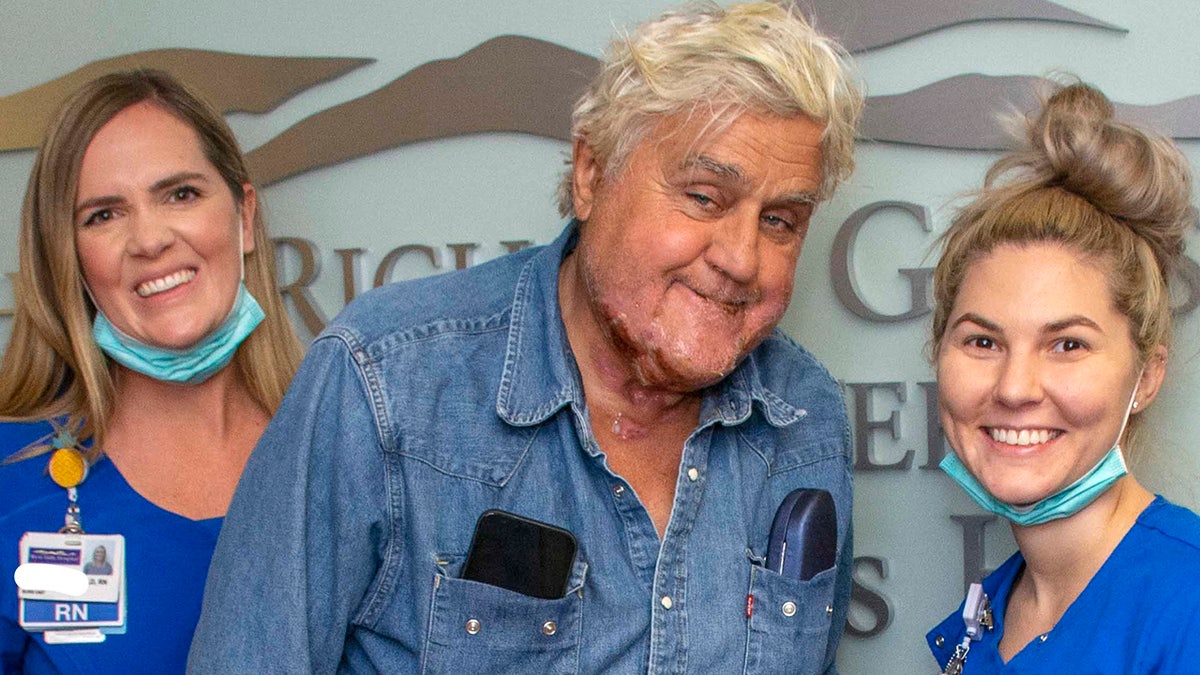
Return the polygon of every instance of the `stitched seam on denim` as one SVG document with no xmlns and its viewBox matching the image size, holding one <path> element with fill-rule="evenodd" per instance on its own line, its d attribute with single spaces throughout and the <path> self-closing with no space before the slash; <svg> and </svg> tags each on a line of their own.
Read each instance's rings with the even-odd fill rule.
<svg viewBox="0 0 1200 675">
<path fill-rule="evenodd" d="M 833 459 L 840 459 L 842 455 L 840 443 L 833 441 L 825 441 L 813 444 L 809 448 L 822 450 L 818 454 L 814 454 L 796 462 L 772 467 L 767 476 L 772 477 Z M 831 443 L 836 444 L 831 447 Z"/>
<path fill-rule="evenodd" d="M 764 386 L 761 390 L 760 395 L 763 399 L 764 417 L 769 424 L 777 428 L 782 428 L 790 425 L 804 418 L 799 409 L 783 399 Z"/>
<path fill-rule="evenodd" d="M 746 623 L 746 630 L 745 649 L 743 663 L 743 673 L 751 673 L 750 668 L 752 664 L 751 657 L 751 650 L 752 642 L 751 638 L 753 633 L 751 627 L 752 616 L 747 616 Z M 754 578 L 756 571 L 752 564 L 746 591 L 747 602 L 751 602 L 754 586 Z M 747 549 L 748 555 L 750 552 L 749 547 Z"/>
<path fill-rule="evenodd" d="M 391 497 L 388 501 L 389 509 L 387 516 L 391 526 L 388 531 L 389 539 L 381 564 L 388 570 L 387 578 L 380 584 L 378 596 L 378 609 L 373 624 L 381 618 L 386 602 L 393 594 L 393 587 L 399 582 L 402 563 L 401 541 L 403 543 L 406 523 L 401 490 L 402 481 L 400 477 L 399 456 L 391 462 L 386 462 L 387 482 L 386 488 Z"/>
<path fill-rule="evenodd" d="M 504 488 L 520 468 L 533 445 L 537 436 L 540 431 L 540 427 L 533 430 L 528 441 L 514 461 L 512 469 L 498 480 L 483 478 L 476 475 L 467 475 L 447 469 L 423 457 L 398 451 L 397 455 L 425 465 L 442 475 L 495 487 Z"/>
<path fill-rule="evenodd" d="M 853 543 L 853 516 L 852 512 L 846 514 L 846 526 L 844 534 L 839 531 L 839 556 L 833 589 L 835 607 L 831 620 L 824 661 L 825 667 L 824 673 L 836 675 L 836 656 L 847 620 L 849 600 L 852 592 L 854 560 Z M 837 599 L 842 594 L 839 590 L 839 582 L 842 578 L 849 587 L 845 592 L 846 603 L 838 603 Z M 853 494 L 852 480 L 853 476 L 848 467 L 847 472 L 849 495 Z M 844 629 L 835 629 L 840 626 Z"/>
<path fill-rule="evenodd" d="M 843 417 L 843 450 L 842 450 L 847 471 L 853 475 L 853 458 L 851 429 L 849 424 L 848 417 Z"/>
<path fill-rule="evenodd" d="M 774 466 L 773 459 L 781 453 L 773 451 L 769 454 L 739 429 L 734 429 L 740 442 L 745 444 L 763 461 L 767 468 L 767 476 L 771 477 L 798 468 L 807 466 L 839 456 L 846 455 L 844 445 L 828 438 L 806 445 L 804 450 L 814 449 L 819 452 L 794 463 L 781 466 Z"/>
<path fill-rule="evenodd" d="M 688 596 L 687 574 L 686 572 L 687 548 L 686 544 L 680 547 L 680 554 L 677 561 L 676 584 L 675 591 L 679 606 L 679 610 L 676 621 L 679 628 L 676 639 L 677 646 L 676 655 L 676 664 L 677 672 L 687 672 L 687 657 L 690 650 L 688 642 L 688 611 L 690 607 Z M 690 522 L 688 542 L 690 540 Z"/>
<path fill-rule="evenodd" d="M 727 426 L 744 423 L 752 415 L 755 402 L 759 402 L 764 414 L 765 421 L 771 426 L 780 428 L 795 422 L 799 417 L 796 409 L 777 395 L 766 386 L 758 374 L 759 369 L 757 360 L 752 353 L 734 374 L 737 386 L 730 390 L 730 396 L 741 394 L 737 400 L 740 410 L 736 418 L 728 417 L 723 420 Z"/>
<path fill-rule="evenodd" d="M 336 328 L 326 333 L 326 338 L 340 340 L 347 348 L 371 405 L 384 471 L 384 486 L 387 496 L 388 537 L 380 564 L 378 583 L 372 580 L 373 591 L 370 597 L 365 599 L 352 622 L 370 628 L 378 621 L 395 580 L 395 557 L 400 554 L 398 548 L 399 534 L 397 495 L 394 489 L 394 477 L 388 455 L 388 448 L 394 447 L 394 435 L 386 417 L 386 403 L 379 376 L 374 367 L 377 363 L 366 354 L 354 332 L 341 328 Z"/>
<path fill-rule="evenodd" d="M 358 334 L 343 327 L 332 327 L 321 339 L 337 339 L 345 345 L 361 381 L 372 408 L 372 416 L 375 424 L 377 437 L 384 452 L 395 446 L 395 435 L 387 416 L 386 400 L 381 383 L 381 378 L 375 367 L 378 363 L 364 348 Z"/>
<path fill-rule="evenodd" d="M 498 410 L 506 421 L 515 426 L 530 426 L 543 423 L 573 400 L 569 393 L 564 391 L 560 393 L 545 404 L 526 414 L 516 415 L 507 410 L 503 411 Z"/>
<path fill-rule="evenodd" d="M 373 630 L 380 619 L 397 581 L 400 566 L 399 562 L 400 550 L 398 542 L 402 541 L 403 521 L 403 511 L 399 506 L 400 499 L 398 493 L 395 471 L 390 460 L 399 461 L 386 455 L 382 457 L 384 465 L 384 488 L 388 497 L 386 514 L 387 522 L 387 540 L 376 577 L 368 587 L 373 589 L 369 597 L 362 604 L 362 609 L 354 619 L 352 623 Z"/>
<path fill-rule="evenodd" d="M 835 379 L 822 362 L 817 359 L 804 347 L 776 328 L 766 340 L 776 340 L 798 352 L 801 361 L 816 368 L 820 375 L 824 376 L 826 382 L 832 384 L 842 411 L 845 411 L 844 392 L 839 381 Z M 785 407 L 789 411 L 792 418 L 789 422 L 775 425 L 770 413 L 774 411 L 768 411 L 768 422 L 775 426 L 784 426 L 804 417 L 798 415 L 798 408 L 785 400 L 765 385 L 761 385 L 759 389 L 765 400 L 769 396 L 770 400 Z M 820 381 L 815 377 L 809 379 L 815 383 Z M 820 391 L 815 395 L 821 395 Z"/>
<path fill-rule="evenodd" d="M 440 585 L 440 580 L 436 571 L 435 573 L 429 601 L 425 631 L 425 638 L 420 659 L 420 673 L 423 675 L 427 671 L 429 659 L 431 651 L 430 647 L 432 638 L 434 624 L 437 595 Z"/>
<path fill-rule="evenodd" d="M 579 674 L 581 667 L 582 640 L 585 633 L 584 619 L 586 615 L 583 610 L 584 596 L 583 590 L 586 583 L 588 568 L 587 562 L 583 562 L 581 571 L 582 579 L 579 588 L 573 591 L 578 593 L 579 600 L 576 604 L 577 615 L 576 619 L 577 633 L 577 637 L 575 641 L 575 660 L 574 671 L 575 675 Z"/>
<path fill-rule="evenodd" d="M 480 477 L 476 475 L 469 475 L 449 470 L 423 457 L 403 452 L 398 450 L 397 455 L 405 458 L 425 465 L 440 474 L 454 478 L 466 480 L 494 487 L 503 487 L 503 481 L 497 481 Z"/>
<path fill-rule="evenodd" d="M 523 336 L 522 328 L 527 310 L 527 298 L 535 260 L 531 260 L 523 266 L 513 293 L 513 301 L 510 307 L 509 333 L 505 349 L 504 363 L 497 394 L 496 407 L 498 414 L 504 419 L 509 419 L 511 415 L 507 405 L 517 373 L 518 363 L 518 356 L 521 352 L 521 344 Z"/>
<path fill-rule="evenodd" d="M 537 437 L 541 430 L 541 426 L 532 429 L 529 440 L 514 462 L 512 468 L 500 481 L 499 486 L 504 488 L 521 467 L 525 459 L 528 455 Z"/>
<path fill-rule="evenodd" d="M 445 336 L 464 335 L 482 335 L 507 329 L 509 308 L 505 308 L 493 314 L 474 318 L 443 318 L 383 335 L 364 346 L 371 357 L 377 360 L 383 359 L 394 351 L 409 345 Z"/>
<path fill-rule="evenodd" d="M 507 422 L 515 426 L 529 426 L 543 422 L 572 400 L 573 396 L 569 387 L 562 388 L 534 410 L 517 413 L 509 405 L 513 392 L 513 388 L 518 376 L 524 339 L 524 330 L 530 299 L 532 280 L 536 259 L 532 259 L 523 267 L 514 290 L 509 322 L 509 339 L 506 344 L 504 364 L 496 399 L 497 414 Z"/>
</svg>

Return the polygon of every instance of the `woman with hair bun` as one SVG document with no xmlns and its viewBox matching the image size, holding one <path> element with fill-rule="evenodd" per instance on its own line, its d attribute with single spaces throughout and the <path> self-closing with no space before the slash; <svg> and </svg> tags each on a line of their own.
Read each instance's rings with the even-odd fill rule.
<svg viewBox="0 0 1200 675">
<path fill-rule="evenodd" d="M 953 449 L 941 466 L 980 506 L 1009 520 L 1019 551 L 969 592 L 962 606 L 926 636 L 944 673 L 1195 673 L 1200 660 L 1200 516 L 1147 491 L 1126 468 L 1144 412 L 1156 398 L 1166 371 L 1171 321 L 1168 281 L 1182 251 L 1182 236 L 1195 220 L 1188 163 L 1170 141 L 1114 119 L 1112 104 L 1097 89 L 1077 83 L 1059 88 L 1025 124 L 1023 143 L 988 170 L 983 189 L 957 215 L 943 238 L 945 249 L 934 276 L 936 308 L 932 333 L 942 424 Z"/>
</svg>

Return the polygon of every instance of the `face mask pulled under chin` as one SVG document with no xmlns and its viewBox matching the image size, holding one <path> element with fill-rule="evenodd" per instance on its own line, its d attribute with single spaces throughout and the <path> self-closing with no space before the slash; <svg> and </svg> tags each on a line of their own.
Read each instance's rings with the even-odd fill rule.
<svg viewBox="0 0 1200 675">
<path fill-rule="evenodd" d="M 93 336 L 99 346 L 108 356 L 127 368 L 158 380 L 183 384 L 200 384 L 230 363 L 239 346 L 265 318 L 265 312 L 240 281 L 238 291 L 229 314 L 217 329 L 190 347 L 180 350 L 164 349 L 150 345 L 118 330 L 98 308 L 93 325 Z"/>
<path fill-rule="evenodd" d="M 1001 501 L 989 493 L 986 489 L 969 471 L 954 452 L 948 453 L 939 465 L 981 508 L 1022 526 L 1036 525 L 1073 515 L 1081 510 L 1110 488 L 1117 480 L 1128 473 L 1120 444 L 1136 399 L 1138 387 L 1135 386 L 1114 444 L 1101 460 L 1086 474 L 1065 488 L 1031 505 L 1016 506 Z"/>
</svg>

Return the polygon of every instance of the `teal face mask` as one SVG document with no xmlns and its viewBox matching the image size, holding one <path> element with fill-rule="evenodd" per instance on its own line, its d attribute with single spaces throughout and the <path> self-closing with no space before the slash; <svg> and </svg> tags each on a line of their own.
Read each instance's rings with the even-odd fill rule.
<svg viewBox="0 0 1200 675">
<path fill-rule="evenodd" d="M 940 464 L 940 468 L 965 490 L 972 499 L 984 509 L 1001 516 L 1018 525 L 1027 526 L 1039 524 L 1073 515 L 1092 502 L 1118 479 L 1128 472 L 1119 446 L 1114 446 L 1092 470 L 1066 488 L 1031 505 L 1018 507 L 1002 502 L 990 494 L 966 468 L 954 453 L 947 454 Z"/>
<path fill-rule="evenodd" d="M 93 336 L 100 348 L 111 358 L 130 369 L 158 380 L 186 384 L 199 384 L 229 364 L 240 345 L 265 317 L 264 311 L 240 281 L 238 291 L 229 315 L 216 330 L 191 347 L 181 350 L 174 350 L 155 347 L 120 332 L 98 308 L 93 327 Z"/>
<path fill-rule="evenodd" d="M 1128 473 L 1119 443 L 1131 413 L 1137 391 L 1135 387 L 1114 445 L 1101 461 L 1086 474 L 1062 490 L 1031 505 L 1016 506 L 1000 501 L 988 492 L 983 486 L 967 469 L 953 452 L 946 455 L 939 466 L 947 474 L 983 509 L 1001 516 L 1018 525 L 1029 526 L 1067 517 L 1077 513 L 1103 493 L 1117 480 Z"/>
</svg>

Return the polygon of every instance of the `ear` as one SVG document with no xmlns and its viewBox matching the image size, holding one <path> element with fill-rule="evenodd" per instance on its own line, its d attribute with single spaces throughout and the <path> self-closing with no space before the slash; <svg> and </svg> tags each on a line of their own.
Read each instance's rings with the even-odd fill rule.
<svg viewBox="0 0 1200 675">
<path fill-rule="evenodd" d="M 603 170 L 594 152 L 584 138 L 576 138 L 574 142 L 572 162 L 572 192 L 573 206 L 576 218 L 582 221 L 586 221 L 590 215 L 599 183 L 603 176 Z"/>
<path fill-rule="evenodd" d="M 240 215 L 242 232 L 243 254 L 250 253 L 255 249 L 254 230 L 254 223 L 257 205 L 256 191 L 253 185 L 247 183 L 242 185 L 244 195 L 240 207 Z"/>
<path fill-rule="evenodd" d="M 1138 406 L 1132 410 L 1133 415 L 1144 411 L 1156 397 L 1164 380 L 1168 358 L 1168 351 L 1165 345 L 1158 345 L 1152 352 L 1145 365 L 1139 380 L 1137 393 L 1134 399 Z"/>
</svg>

